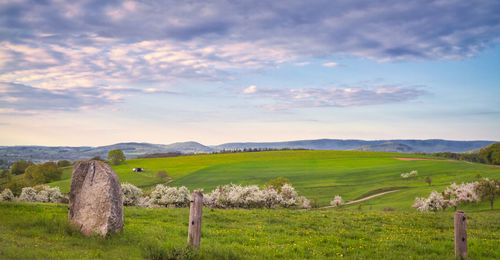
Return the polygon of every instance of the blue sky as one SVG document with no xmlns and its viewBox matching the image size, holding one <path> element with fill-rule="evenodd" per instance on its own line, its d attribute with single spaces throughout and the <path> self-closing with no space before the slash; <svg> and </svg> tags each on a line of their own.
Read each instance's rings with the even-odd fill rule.
<svg viewBox="0 0 500 260">
<path fill-rule="evenodd" d="M 0 1 L 0 145 L 101 145 L 131 141 L 161 143 L 196 141 L 209 145 L 237 141 L 274 141 L 328 138 L 355 139 L 413 139 L 500 140 L 500 1 L 164 1 Z"/>
</svg>

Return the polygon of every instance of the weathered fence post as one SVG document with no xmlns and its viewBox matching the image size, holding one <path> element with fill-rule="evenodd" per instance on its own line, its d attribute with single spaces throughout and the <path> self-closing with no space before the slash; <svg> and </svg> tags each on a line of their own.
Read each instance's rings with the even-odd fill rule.
<svg viewBox="0 0 500 260">
<path fill-rule="evenodd" d="M 458 259 L 467 259 L 468 257 L 466 225 L 466 214 L 462 211 L 460 210 L 455 213 L 454 218 L 454 222 L 455 244 L 455 258 Z"/>
<path fill-rule="evenodd" d="M 200 248 L 201 233 L 202 209 L 203 205 L 203 195 L 200 191 L 196 191 L 191 195 L 190 202 L 189 228 L 188 231 L 188 244 L 197 248 Z"/>
</svg>

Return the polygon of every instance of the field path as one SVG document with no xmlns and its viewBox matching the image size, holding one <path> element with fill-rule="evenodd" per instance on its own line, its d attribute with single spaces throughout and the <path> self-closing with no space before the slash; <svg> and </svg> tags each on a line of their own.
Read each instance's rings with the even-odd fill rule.
<svg viewBox="0 0 500 260">
<path fill-rule="evenodd" d="M 360 199 L 352 201 L 347 202 L 343 205 L 348 205 L 364 201 L 386 194 L 398 191 L 400 190 L 391 190 L 393 191 L 388 191 L 376 194 Z M 321 207 L 321 209 L 331 208 L 335 206 L 324 206 L 326 207 Z"/>
<path fill-rule="evenodd" d="M 444 159 L 435 159 L 419 158 L 415 158 L 397 157 L 391 157 L 394 159 L 406 161 L 444 161 L 455 162 L 460 160 Z"/>
</svg>

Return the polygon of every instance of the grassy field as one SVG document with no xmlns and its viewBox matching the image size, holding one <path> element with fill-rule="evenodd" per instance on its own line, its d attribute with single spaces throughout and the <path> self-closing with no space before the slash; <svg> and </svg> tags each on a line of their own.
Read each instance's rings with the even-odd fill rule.
<svg viewBox="0 0 500 260">
<path fill-rule="evenodd" d="M 188 220 L 188 209 L 145 208 L 125 207 L 125 231 L 106 238 L 96 237 L 85 238 L 71 227 L 67 219 L 67 205 L 0 202 L 0 259 L 61 258 L 145 259 L 270 259 L 311 258 L 315 259 L 336 258 L 369 259 L 453 259 L 453 212 L 421 213 L 410 207 L 416 196 L 428 196 L 431 190 L 441 191 L 452 182 L 460 183 L 478 180 L 478 176 L 500 178 L 500 168 L 457 161 L 404 161 L 393 157 L 407 157 L 422 158 L 426 156 L 388 153 L 331 151 L 281 151 L 270 152 L 185 156 L 184 157 L 128 160 L 125 164 L 113 167 L 122 182 L 128 182 L 147 190 L 166 180 L 155 177 L 158 170 L 165 170 L 174 180 L 172 186 L 185 185 L 191 189 L 202 188 L 209 191 L 218 185 L 232 183 L 261 185 L 273 178 L 284 177 L 289 178 L 300 194 L 326 205 L 337 193 L 347 200 L 352 200 L 389 190 L 397 191 L 365 201 L 340 208 L 307 210 L 279 209 L 228 210 L 204 209 L 201 250 L 194 251 L 186 247 Z M 469 259 L 500 259 L 500 222 L 499 199 L 496 199 L 495 210 L 489 210 L 488 202 L 460 205 L 468 214 Z M 68 193 L 72 168 L 66 167 L 61 180 L 50 184 Z M 418 169 L 418 177 L 407 180 L 401 179 L 400 174 Z M 130 170 L 135 167 L 146 168 L 144 173 L 135 173 Z M 425 175 L 433 179 L 431 188 L 424 181 Z"/>
<path fill-rule="evenodd" d="M 125 230 L 106 239 L 99 237 L 84 238 L 69 225 L 67 218 L 67 205 L 0 202 L 0 259 L 67 258 L 139 259 L 280 259 L 303 258 L 323 259 L 328 258 L 372 259 L 453 259 L 453 212 L 419 213 L 411 210 L 390 212 L 346 209 L 310 210 L 289 210 L 285 209 L 271 210 L 203 210 L 201 249 L 197 252 L 186 248 L 188 221 L 188 209 L 148 209 L 125 207 Z M 468 211 L 468 238 L 470 259 L 500 259 L 500 219 L 498 210 L 492 211 Z"/>
<path fill-rule="evenodd" d="M 475 164 L 459 161 L 404 161 L 393 158 L 398 157 L 426 158 L 421 155 L 371 152 L 329 151 L 276 151 L 272 152 L 242 153 L 186 156 L 182 157 L 128 160 L 125 164 L 113 167 L 118 174 L 121 182 L 128 182 L 145 189 L 151 189 L 154 185 L 166 181 L 156 177 L 156 171 L 165 170 L 174 180 L 170 186 L 186 186 L 191 190 L 202 187 L 205 191 L 210 191 L 218 185 L 231 183 L 248 185 L 253 184 L 261 185 L 274 178 L 283 177 L 289 178 L 299 193 L 310 199 L 317 199 L 322 206 L 327 205 L 336 194 L 340 195 L 346 200 L 352 200 L 375 193 L 378 189 L 399 189 L 399 191 L 362 203 L 362 205 L 377 209 L 389 207 L 396 209 L 408 209 L 416 196 L 428 196 L 432 190 L 442 191 L 453 182 L 461 183 L 478 180 L 475 175 L 479 174 L 483 177 L 500 177 L 500 169 L 482 164 Z M 49 185 L 59 186 L 63 192 L 69 192 L 71 169 L 66 168 L 62 180 Z M 400 174 L 418 169 L 418 177 L 407 180 L 401 179 Z M 140 166 L 146 170 L 142 173 L 135 173 L 130 169 Z M 433 187 L 429 187 L 424 181 L 425 176 L 431 177 Z"/>
</svg>

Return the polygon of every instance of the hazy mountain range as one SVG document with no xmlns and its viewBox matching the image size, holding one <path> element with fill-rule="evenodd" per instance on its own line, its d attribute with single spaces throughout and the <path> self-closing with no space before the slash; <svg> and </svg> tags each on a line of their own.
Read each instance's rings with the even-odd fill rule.
<svg viewBox="0 0 500 260">
<path fill-rule="evenodd" d="M 298 149 L 321 150 L 343 150 L 415 153 L 453 152 L 458 153 L 475 150 L 495 142 L 493 141 L 455 141 L 435 139 L 427 140 L 377 140 L 373 141 L 361 140 L 319 139 L 317 140 L 305 140 L 281 142 L 260 142 L 238 143 L 228 143 L 212 146 L 208 146 L 195 142 L 182 142 L 165 145 L 161 144 L 141 143 L 120 143 L 106 146 L 92 147 L 61 147 L 39 146 L 0 146 L 0 159 L 11 162 L 23 159 L 39 162 L 44 161 L 52 161 L 64 159 L 71 160 L 85 160 L 95 156 L 100 156 L 105 159 L 110 150 L 117 149 L 121 149 L 125 154 L 127 158 L 134 158 L 148 154 L 159 153 L 179 152 L 185 154 L 218 152 L 224 150 L 263 149 L 267 148 L 274 149 Z"/>
</svg>

